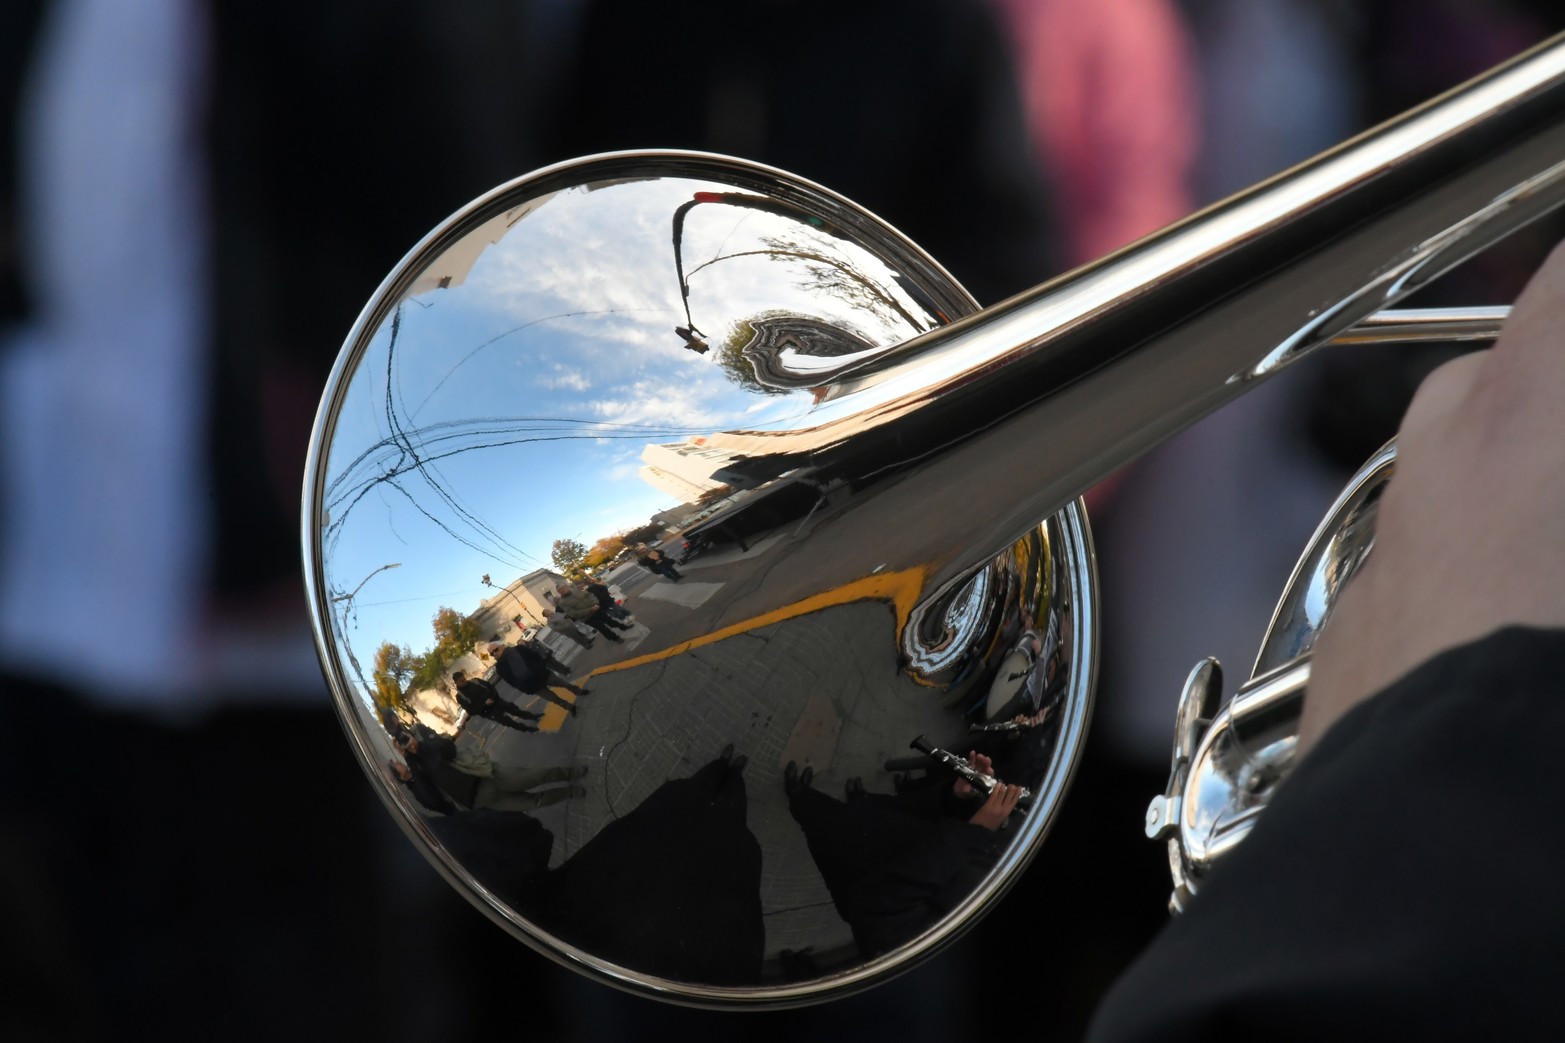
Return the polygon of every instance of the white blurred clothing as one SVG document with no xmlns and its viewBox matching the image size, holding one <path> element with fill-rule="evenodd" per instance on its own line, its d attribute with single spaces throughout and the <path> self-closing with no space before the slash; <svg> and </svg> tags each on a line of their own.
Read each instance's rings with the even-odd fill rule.
<svg viewBox="0 0 1565 1043">
<path fill-rule="evenodd" d="M 198 687 L 197 622 L 201 615 L 207 543 L 202 404 L 206 398 L 207 248 L 200 128 L 205 40 L 201 12 L 192 0 L 61 0 L 51 11 L 37 47 L 21 124 L 23 231 L 37 311 L 0 357 L 0 398 L 7 519 L 0 563 L 0 654 L 9 669 L 45 672 L 107 704 L 172 704 L 189 699 Z"/>
</svg>

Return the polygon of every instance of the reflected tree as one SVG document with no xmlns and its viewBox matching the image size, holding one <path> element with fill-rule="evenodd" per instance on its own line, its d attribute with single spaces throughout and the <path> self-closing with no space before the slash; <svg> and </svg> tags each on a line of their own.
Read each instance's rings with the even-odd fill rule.
<svg viewBox="0 0 1565 1043">
<path fill-rule="evenodd" d="M 608 563 L 625 550 L 626 544 L 622 534 L 616 534 L 599 539 L 586 553 L 581 563 L 584 570 L 590 572 L 595 571 Z"/>
<path fill-rule="evenodd" d="M 435 640 L 432 650 L 420 657 L 415 657 L 418 661 L 411 678 L 412 687 L 418 689 L 430 689 L 438 686 L 450 664 L 471 651 L 482 634 L 479 621 L 448 607 L 440 607 L 432 622 Z"/>
<path fill-rule="evenodd" d="M 376 650 L 373 663 L 372 676 L 374 683 L 373 696 L 375 704 L 383 711 L 399 712 L 407 709 L 407 698 L 410 683 L 423 665 L 424 656 L 415 656 L 407 646 L 384 642 Z"/>
<path fill-rule="evenodd" d="M 697 506 L 702 507 L 711 506 L 734 494 L 736 491 L 730 484 L 721 484 L 702 493 L 695 502 Z"/>
<path fill-rule="evenodd" d="M 555 539 L 551 551 L 551 558 L 557 570 L 568 577 L 578 578 L 582 572 L 583 560 L 587 554 L 587 547 L 576 539 Z"/>
<path fill-rule="evenodd" d="M 718 350 L 718 361 L 729 379 L 746 390 L 774 396 L 817 383 L 819 377 L 803 372 L 790 374 L 788 365 L 780 365 L 781 352 L 789 349 L 801 355 L 830 358 L 871 349 L 876 340 L 838 321 L 780 311 L 768 311 L 734 323 Z M 761 236 L 766 249 L 725 255 L 722 260 L 753 254 L 789 265 L 797 286 L 817 298 L 833 297 L 849 307 L 852 313 L 898 339 L 909 331 L 922 332 L 931 326 L 911 312 L 894 288 L 882 286 L 845 259 L 827 253 L 822 245 L 783 235 Z"/>
<path fill-rule="evenodd" d="M 798 278 L 795 285 L 814 294 L 835 297 L 852 307 L 854 311 L 871 316 L 880 324 L 891 329 L 912 329 L 922 331 L 929 327 L 928 321 L 921 321 L 899 300 L 892 289 L 879 284 L 848 261 L 822 252 L 821 245 L 786 236 L 775 235 L 759 237 L 770 249 L 761 252 L 778 262 L 803 260 L 810 263 L 796 267 Z"/>
<path fill-rule="evenodd" d="M 640 543 L 652 543 L 661 537 L 666 529 L 663 525 L 653 522 L 648 522 L 647 524 L 631 529 L 622 534 L 624 544 L 628 546 L 634 546 Z"/>
<path fill-rule="evenodd" d="M 790 393 L 791 388 L 768 385 L 759 380 L 752 360 L 745 353 L 745 349 L 756 339 L 757 331 L 751 321 L 741 320 L 733 324 L 727 337 L 718 350 L 718 361 L 728 379 L 746 390 L 769 395 L 784 395 Z"/>
</svg>

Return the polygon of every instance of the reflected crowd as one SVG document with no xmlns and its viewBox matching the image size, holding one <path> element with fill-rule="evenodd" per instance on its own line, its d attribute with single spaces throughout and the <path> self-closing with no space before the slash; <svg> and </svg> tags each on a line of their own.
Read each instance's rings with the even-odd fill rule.
<svg viewBox="0 0 1565 1043">
<path fill-rule="evenodd" d="M 607 572 L 523 578 L 541 593 L 547 627 L 478 613 L 491 633 L 467 629 L 472 649 L 448 663 L 443 708 L 422 697 L 381 706 L 388 776 L 456 867 L 541 934 L 634 973 L 716 988 L 811 982 L 896 951 L 940 923 L 979 889 L 1015 841 L 1036 789 L 1059 765 L 1072 649 L 1068 595 L 1053 585 L 1047 535 L 1030 536 L 901 626 L 937 649 L 908 659 L 885 693 L 928 704 L 881 737 L 887 723 L 840 712 L 862 693 L 825 695 L 805 680 L 773 692 L 738 730 L 707 719 L 724 711 L 713 695 L 732 682 L 730 655 L 756 628 L 718 634 L 698 609 L 723 602 L 723 586 L 791 553 L 777 532 L 730 530 L 722 541 L 664 537 L 665 547 L 681 547 L 685 573 L 643 543 Z M 830 609 L 766 626 L 772 647 L 812 648 L 815 617 L 835 630 Z M 663 673 L 694 642 L 715 670 L 670 681 Z M 485 603 L 531 611 L 527 598 L 502 592 Z M 871 630 L 882 628 L 891 603 L 870 600 Z M 772 717 L 797 713 L 786 739 L 770 727 Z M 625 731 L 638 714 L 653 714 L 661 728 Z M 701 601 L 670 600 L 701 587 Z M 640 778 L 653 760 L 666 775 Z M 574 638 L 558 621 L 583 624 Z M 925 732 L 964 755 L 928 743 Z M 672 745 L 678 758 L 657 760 Z"/>
</svg>

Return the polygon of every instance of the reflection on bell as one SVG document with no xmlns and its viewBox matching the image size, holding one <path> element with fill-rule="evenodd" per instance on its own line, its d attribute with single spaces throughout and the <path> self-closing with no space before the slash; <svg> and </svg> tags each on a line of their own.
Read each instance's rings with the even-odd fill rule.
<svg viewBox="0 0 1565 1043">
<path fill-rule="evenodd" d="M 913 433 L 885 426 L 896 417 L 866 365 L 977 305 L 931 260 L 893 230 L 815 185 L 751 163 L 683 153 L 602 156 L 542 172 L 473 203 L 406 260 L 353 332 L 323 404 L 307 497 L 305 544 L 324 666 L 359 761 L 409 834 L 473 902 L 524 941 L 602 980 L 647 994 L 707 1005 L 786 1006 L 857 991 L 926 957 L 975 920 L 1039 848 L 1077 762 L 1090 709 L 1095 615 L 1091 545 L 1077 504 L 1049 519 L 994 520 L 984 541 L 930 543 L 929 531 L 971 529 L 974 505 L 922 473 L 929 454 L 984 419 L 958 415 Z M 907 754 L 916 737 L 975 757 L 981 773 L 1037 795 L 1031 810 L 990 799 L 938 757 Z M 999 490 L 1019 478 L 975 463 L 972 480 Z M 671 278 L 668 227 L 677 216 L 683 277 Z M 718 337 L 717 352 L 689 318 L 692 304 Z M 747 205 L 690 206 L 712 194 Z M 973 732 L 1004 720 L 1030 726 Z"/>
</svg>

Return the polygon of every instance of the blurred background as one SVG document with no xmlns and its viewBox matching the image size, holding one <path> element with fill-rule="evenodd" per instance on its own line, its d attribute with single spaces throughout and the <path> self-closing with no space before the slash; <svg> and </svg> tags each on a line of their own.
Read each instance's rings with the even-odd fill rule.
<svg viewBox="0 0 1565 1043">
<path fill-rule="evenodd" d="M 383 812 L 344 744 L 314 659 L 299 574 L 297 515 L 305 446 L 321 386 L 359 307 L 421 235 L 476 194 L 542 164 L 609 148 L 684 147 L 727 152 L 784 167 L 854 198 L 919 241 L 985 304 L 1110 251 L 1457 84 L 1565 26 L 1559 3 L 1530 0 L 779 0 L 637 3 L 626 0 L 278 0 L 264 5 L 178 0 L 9 0 L 0 9 L 0 697 L 5 713 L 0 871 L 10 1038 L 101 1038 L 136 1028 L 184 1036 L 599 1040 L 696 1031 L 776 1040 L 853 1034 L 930 1041 L 982 1029 L 993 1011 L 1020 1014 L 1039 1038 L 1075 1038 L 1103 989 L 1165 921 L 1166 859 L 1140 832 L 1147 800 L 1164 785 L 1174 700 L 1190 666 L 1213 653 L 1242 675 L 1294 560 L 1343 481 L 1392 431 L 1414 385 L 1443 354 L 1402 350 L 1327 356 L 1223 410 L 1091 494 L 1107 611 L 1099 716 L 1073 795 L 1037 863 L 998 909 L 945 954 L 888 986 L 830 1007 L 742 1016 L 662 1007 L 576 978 L 513 940 L 449 890 Z M 1561 229 L 1534 229 L 1424 293 L 1424 305 L 1507 303 Z"/>
</svg>

